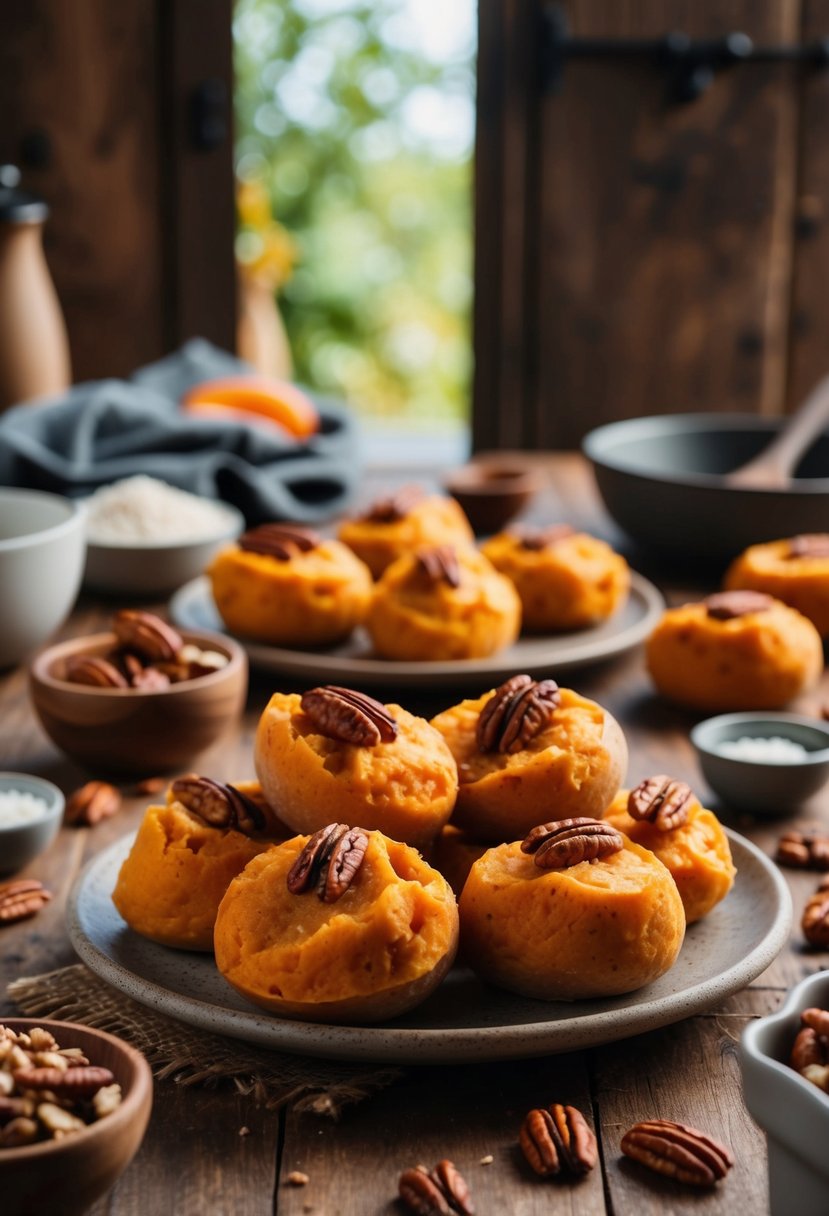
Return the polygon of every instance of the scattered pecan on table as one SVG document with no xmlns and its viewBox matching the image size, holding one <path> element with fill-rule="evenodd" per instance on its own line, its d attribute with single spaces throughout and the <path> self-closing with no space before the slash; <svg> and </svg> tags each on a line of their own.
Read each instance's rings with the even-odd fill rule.
<svg viewBox="0 0 829 1216">
<path fill-rule="evenodd" d="M 0 924 L 12 924 L 35 915 L 52 897 L 52 893 L 45 889 L 40 881 L 33 879 L 19 879 L 0 884 Z"/>
<path fill-rule="evenodd" d="M 338 686 L 320 686 L 304 693 L 301 698 L 301 707 L 319 733 L 329 738 L 359 746 L 375 746 L 380 743 L 393 742 L 399 732 L 396 721 L 381 703 L 364 694 Z"/>
<path fill-rule="evenodd" d="M 233 829 L 249 836 L 264 830 L 267 818 L 253 800 L 232 785 L 220 783 L 206 777 L 194 774 L 173 780 L 171 790 L 174 796 L 188 811 L 210 827 L 221 829 Z"/>
<path fill-rule="evenodd" d="M 829 870 L 829 837 L 822 828 L 807 831 L 789 830 L 781 835 L 778 842 L 775 859 L 779 864 L 795 868 L 816 870 L 820 871 Z"/>
<path fill-rule="evenodd" d="M 576 817 L 543 824 L 533 828 L 521 844 L 521 852 L 534 855 L 535 864 L 543 869 L 565 869 L 585 861 L 593 863 L 603 857 L 619 851 L 624 847 L 623 836 L 607 823 L 587 817 Z"/>
<path fill-rule="evenodd" d="M 825 877 L 821 882 L 816 890 L 806 903 L 801 917 L 801 928 L 805 938 L 810 945 L 819 949 L 829 949 L 829 877 Z"/>
<path fill-rule="evenodd" d="M 475 1210 L 468 1186 L 460 1173 L 451 1161 L 443 1159 L 430 1171 L 421 1165 L 402 1171 L 399 1181 L 399 1195 L 407 1211 L 417 1216 L 474 1216 Z"/>
<path fill-rule="evenodd" d="M 313 889 L 321 901 L 328 903 L 336 902 L 351 886 L 363 862 L 369 841 L 367 833 L 362 828 L 352 828 L 347 825 L 332 823 L 312 835 L 296 859 L 287 876 L 287 884 L 290 894 L 299 895 Z"/>
<path fill-rule="evenodd" d="M 110 783 L 99 781 L 90 781 L 72 793 L 67 799 L 64 818 L 66 824 L 72 826 L 94 826 L 118 813 L 122 805 L 122 797 L 118 789 Z"/>
<path fill-rule="evenodd" d="M 735 1160 L 728 1148 L 699 1130 L 677 1122 L 657 1119 L 637 1123 L 624 1134 L 620 1147 L 624 1154 L 650 1169 L 682 1183 L 700 1187 L 712 1186 L 725 1177 Z"/>
<path fill-rule="evenodd" d="M 514 753 L 523 749 L 550 724 L 561 699 L 560 689 L 554 680 L 547 679 L 537 682 L 528 675 L 515 675 L 498 687 L 480 711 L 476 728 L 476 742 L 480 752 Z"/>
<path fill-rule="evenodd" d="M 598 1153 L 595 1135 L 578 1108 L 557 1103 L 545 1108 L 532 1109 L 526 1116 L 520 1130 L 519 1141 L 524 1156 L 535 1173 L 542 1177 L 556 1176 L 563 1173 L 580 1177 L 589 1172 L 596 1164 Z"/>
<path fill-rule="evenodd" d="M 652 822 L 657 829 L 663 831 L 671 831 L 687 822 L 690 809 L 694 801 L 694 796 L 690 787 L 685 783 L 660 774 L 645 779 L 629 792 L 627 811 L 636 820 Z"/>
<path fill-rule="evenodd" d="M 288 561 L 300 553 L 310 552 L 321 543 L 321 537 L 313 530 L 297 526 L 274 523 L 267 523 L 253 528 L 242 534 L 237 543 L 242 550 L 266 556 L 270 556 L 282 561 Z"/>
</svg>

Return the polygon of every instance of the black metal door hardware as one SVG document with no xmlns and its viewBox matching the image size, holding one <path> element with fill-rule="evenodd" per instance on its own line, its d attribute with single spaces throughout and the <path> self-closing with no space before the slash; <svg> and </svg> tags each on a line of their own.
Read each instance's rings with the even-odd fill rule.
<svg viewBox="0 0 829 1216">
<path fill-rule="evenodd" d="M 750 37 L 743 32 L 732 32 L 716 40 L 694 40 L 681 31 L 672 31 L 657 39 L 574 37 L 569 33 L 566 11 L 561 4 L 548 4 L 542 11 L 541 63 L 543 92 L 556 92 L 562 87 L 566 62 L 577 59 L 627 58 L 649 61 L 666 75 L 668 100 L 674 103 L 688 103 L 702 96 L 715 80 L 717 74 L 738 64 L 779 63 L 788 62 L 816 69 L 829 68 L 829 38 L 806 44 L 755 46 Z"/>
</svg>

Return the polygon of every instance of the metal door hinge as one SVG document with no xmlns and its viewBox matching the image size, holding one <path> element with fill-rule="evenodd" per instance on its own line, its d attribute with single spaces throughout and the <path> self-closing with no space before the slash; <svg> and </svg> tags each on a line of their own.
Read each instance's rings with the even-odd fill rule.
<svg viewBox="0 0 829 1216">
<path fill-rule="evenodd" d="M 788 62 L 815 68 L 826 68 L 829 64 L 829 37 L 813 43 L 757 47 L 746 33 L 735 31 L 716 39 L 706 40 L 694 39 L 680 31 L 669 32 L 658 39 L 571 37 L 563 4 L 547 4 L 542 11 L 541 52 L 542 92 L 558 92 L 563 84 L 566 62 L 575 59 L 623 57 L 649 61 L 666 75 L 668 100 L 673 103 L 688 103 L 702 96 L 720 73 L 738 64 Z"/>
</svg>

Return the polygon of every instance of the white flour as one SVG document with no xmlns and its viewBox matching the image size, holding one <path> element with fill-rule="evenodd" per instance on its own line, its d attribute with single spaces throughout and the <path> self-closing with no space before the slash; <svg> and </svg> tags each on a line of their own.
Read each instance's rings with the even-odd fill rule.
<svg viewBox="0 0 829 1216">
<path fill-rule="evenodd" d="M 149 476 L 137 475 L 98 489 L 88 501 L 88 539 L 94 543 L 113 543 L 133 541 L 195 541 L 209 538 L 229 530 L 230 520 L 222 505 L 181 490 Z"/>
</svg>

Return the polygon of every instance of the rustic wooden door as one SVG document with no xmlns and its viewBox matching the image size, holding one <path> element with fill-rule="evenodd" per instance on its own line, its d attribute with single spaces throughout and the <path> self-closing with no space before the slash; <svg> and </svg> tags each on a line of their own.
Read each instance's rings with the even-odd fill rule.
<svg viewBox="0 0 829 1216">
<path fill-rule="evenodd" d="M 231 0 L 3 0 L 0 13 L 0 158 L 21 165 L 25 186 L 47 198 L 52 213 L 44 234 L 47 257 L 67 319 L 75 380 L 125 374 L 199 333 L 231 349 L 235 334 L 234 209 L 232 158 L 232 105 Z"/>
<path fill-rule="evenodd" d="M 695 101 L 677 103 L 670 70 L 655 54 L 615 53 L 565 59 L 555 88 L 544 52 L 545 6 L 540 0 L 510 0 L 502 4 L 480 3 L 476 224 L 475 447 L 571 447 L 593 426 L 612 419 L 656 413 L 739 410 L 775 414 L 791 408 L 829 367 L 829 69 L 816 61 L 775 61 L 773 53 L 714 72 L 712 84 Z M 561 6 L 572 37 L 654 40 L 679 29 L 694 39 L 716 39 L 742 30 L 758 49 L 814 43 L 829 36 L 829 0 L 568 0 Z"/>
</svg>

